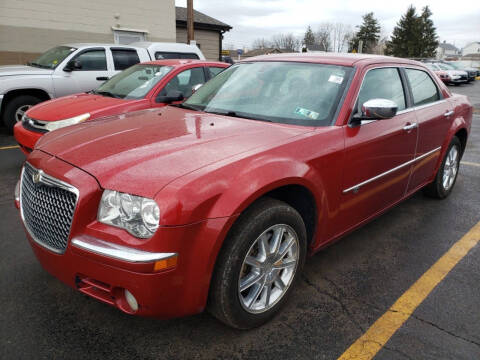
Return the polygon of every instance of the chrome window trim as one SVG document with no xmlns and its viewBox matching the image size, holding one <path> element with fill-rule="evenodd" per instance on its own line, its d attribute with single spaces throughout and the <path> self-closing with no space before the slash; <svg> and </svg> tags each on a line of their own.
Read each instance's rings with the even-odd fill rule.
<svg viewBox="0 0 480 360">
<path fill-rule="evenodd" d="M 27 160 L 22 168 L 20 180 L 20 211 L 21 219 L 28 233 L 35 242 L 39 245 L 55 253 L 59 254 L 63 254 L 68 246 L 68 238 L 70 238 L 73 221 L 77 208 L 79 197 L 79 190 L 75 187 L 52 176 L 47 174 L 43 170 L 35 168 Z M 76 195 L 76 199 L 74 207 L 74 211 L 67 240 L 67 244 L 63 250 L 56 249 L 42 242 L 34 236 L 32 231 L 29 228 L 26 222 L 24 217 L 22 200 L 23 186 L 23 177 L 25 170 L 25 166 L 29 166 L 33 169 L 38 171 L 39 176 L 38 181 L 48 186 L 58 187 L 71 192 Z"/>
<path fill-rule="evenodd" d="M 345 194 L 351 191 L 357 191 L 363 186 L 377 180 L 394 172 L 402 168 L 412 164 L 416 162 L 417 161 L 429 156 L 438 151 L 442 148 L 438 147 L 420 156 L 416 157 L 415 158 L 387 171 L 373 177 L 364 181 L 344 190 L 343 189 L 343 194 Z"/>
<path fill-rule="evenodd" d="M 354 114 L 356 109 L 355 108 L 355 104 L 356 106 L 359 96 L 360 92 L 362 88 L 365 78 L 369 71 L 379 69 L 392 68 L 397 69 L 398 73 L 402 67 L 403 69 L 403 66 L 397 65 L 388 65 L 376 66 L 371 68 L 367 70 L 363 76 L 360 86 L 355 98 L 353 111 L 348 122 L 348 125 L 352 124 L 351 123 L 352 117 Z M 399 73 L 399 77 L 403 88 L 405 105 L 406 106 L 408 105 L 407 100 L 407 95 L 408 89 L 405 89 L 404 83 L 401 74 Z M 397 115 L 403 112 L 407 112 L 413 110 L 413 107 L 408 108 L 407 106 L 406 108 L 398 112 L 397 111 Z M 368 122 L 369 123 L 378 120 L 367 120 Z M 364 124 L 362 120 L 360 126 Z"/>
<path fill-rule="evenodd" d="M 108 242 L 92 237 L 84 236 L 72 239 L 71 244 L 77 248 L 114 259 L 120 260 L 132 263 L 149 263 L 170 258 L 179 255 L 176 253 L 157 253 L 144 251 Z"/>
<path fill-rule="evenodd" d="M 417 106 L 413 105 L 397 112 L 396 115 L 399 115 L 422 109 L 442 103 L 448 101 L 442 95 L 442 94 L 438 87 L 438 84 L 433 80 L 428 72 L 426 72 L 427 74 L 432 80 L 437 88 L 437 92 L 439 93 L 440 99 L 436 101 L 422 105 Z M 425 71 L 418 68 L 402 65 L 387 65 L 383 66 L 373 67 L 367 70 L 364 75 L 354 102 L 354 105 L 357 104 L 358 99 L 365 77 L 369 71 L 377 69 L 388 68 L 405 69 L 409 69 L 421 71 L 425 72 Z M 361 121 L 360 125 L 365 125 L 379 120 L 365 120 Z M 405 102 L 407 106 L 407 94 L 410 90 L 404 88 Z M 347 124 L 350 125 L 351 122 L 351 118 Z M 404 85 L 402 80 L 402 86 Z M 406 80 L 408 81 L 408 77 Z M 353 117 L 353 111 L 352 114 Z"/>
</svg>

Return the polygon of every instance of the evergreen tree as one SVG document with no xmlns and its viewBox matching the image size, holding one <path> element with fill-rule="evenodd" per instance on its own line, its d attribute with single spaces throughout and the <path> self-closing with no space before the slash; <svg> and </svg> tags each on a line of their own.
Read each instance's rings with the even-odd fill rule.
<svg viewBox="0 0 480 360">
<path fill-rule="evenodd" d="M 349 43 L 349 51 L 354 51 L 358 52 L 359 41 L 362 40 L 363 43 L 362 48 L 362 53 L 372 53 L 377 44 L 380 37 L 380 25 L 378 24 L 378 20 L 374 17 L 374 13 L 372 12 L 363 15 L 363 23 L 359 26 L 359 30 L 354 36 Z"/>
<path fill-rule="evenodd" d="M 387 44 L 386 52 L 387 54 L 399 57 L 406 57 L 410 58 L 421 57 L 420 48 L 422 35 L 419 17 L 417 16 L 415 6 L 414 8 L 411 4 L 406 13 L 401 18 L 394 29 L 391 39 Z"/>
<path fill-rule="evenodd" d="M 307 47 L 314 44 L 315 42 L 315 37 L 313 32 L 310 26 L 309 25 L 305 33 L 303 41 L 303 45 L 307 46 Z"/>
<path fill-rule="evenodd" d="M 429 58 L 430 57 L 435 57 L 438 44 L 438 39 L 436 33 L 436 29 L 434 26 L 433 21 L 429 18 L 433 15 L 428 6 L 425 6 L 422 10 L 421 16 L 419 17 L 421 36 L 419 47 L 419 57 Z"/>
</svg>

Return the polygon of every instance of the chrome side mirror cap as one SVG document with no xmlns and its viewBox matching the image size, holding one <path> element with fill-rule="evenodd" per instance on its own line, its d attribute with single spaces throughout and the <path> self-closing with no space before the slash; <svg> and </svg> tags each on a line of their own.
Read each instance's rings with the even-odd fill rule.
<svg viewBox="0 0 480 360">
<path fill-rule="evenodd" d="M 393 118 L 396 114 L 398 109 L 398 105 L 394 101 L 386 99 L 377 98 L 366 101 L 362 106 L 362 116 L 361 116 L 363 120 L 377 120 L 388 119 Z"/>
<path fill-rule="evenodd" d="M 197 84 L 193 86 L 192 89 L 192 94 L 193 94 L 204 84 Z"/>
</svg>

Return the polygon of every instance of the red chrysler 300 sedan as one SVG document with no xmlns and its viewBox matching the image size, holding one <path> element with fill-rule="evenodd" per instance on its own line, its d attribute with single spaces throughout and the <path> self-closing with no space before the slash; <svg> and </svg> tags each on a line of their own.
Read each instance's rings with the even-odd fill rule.
<svg viewBox="0 0 480 360">
<path fill-rule="evenodd" d="M 82 292 L 131 314 L 168 317 L 198 313 L 206 308 L 221 321 L 238 328 L 250 328 L 266 322 L 282 307 L 297 281 L 306 257 L 382 213 L 421 188 L 430 196 L 444 198 L 452 192 L 471 125 L 472 108 L 465 96 L 451 94 L 438 78 L 420 63 L 404 59 L 368 55 L 308 54 L 283 54 L 255 58 L 240 62 L 225 70 L 203 86 L 184 103 L 146 112 L 120 115 L 116 118 L 83 123 L 56 131 L 43 137 L 25 163 L 16 192 L 16 199 L 30 244 L 43 267 L 64 282 Z"/>
<path fill-rule="evenodd" d="M 50 131 L 105 116 L 115 115 L 133 111 L 165 106 L 167 103 L 178 100 L 182 97 L 189 97 L 192 92 L 192 87 L 204 83 L 230 65 L 226 63 L 195 60 L 160 60 L 135 65 L 109 79 L 97 89 L 90 92 L 71 95 L 44 102 L 28 110 L 21 121 L 14 126 L 14 135 L 22 151 L 27 155 L 31 152 L 39 138 Z M 178 92 L 182 92 L 180 98 Z"/>
</svg>

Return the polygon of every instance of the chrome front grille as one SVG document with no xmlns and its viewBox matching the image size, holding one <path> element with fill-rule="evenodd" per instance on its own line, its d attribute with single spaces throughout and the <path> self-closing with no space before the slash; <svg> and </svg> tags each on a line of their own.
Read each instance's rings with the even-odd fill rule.
<svg viewBox="0 0 480 360">
<path fill-rule="evenodd" d="M 52 251 L 59 253 L 63 253 L 66 249 L 78 196 L 78 190 L 72 186 L 48 175 L 26 163 L 22 173 L 20 205 L 22 218 L 29 233 L 36 242 Z"/>
</svg>

